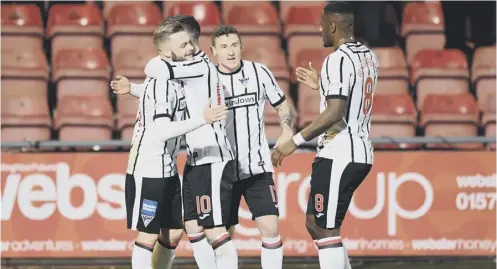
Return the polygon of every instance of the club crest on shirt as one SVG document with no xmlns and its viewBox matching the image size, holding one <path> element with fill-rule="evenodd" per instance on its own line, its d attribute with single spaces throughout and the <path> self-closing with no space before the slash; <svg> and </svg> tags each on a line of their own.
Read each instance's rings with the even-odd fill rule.
<svg viewBox="0 0 497 269">
<path fill-rule="evenodd" d="M 239 80 L 241 84 L 242 83 L 244 87 L 247 87 L 249 79 L 248 77 L 244 78 L 240 78 Z"/>
<path fill-rule="evenodd" d="M 186 101 L 185 97 L 181 97 L 178 101 L 178 111 L 183 111 L 186 107 Z"/>
<path fill-rule="evenodd" d="M 158 203 L 159 202 L 155 201 L 144 199 L 142 205 L 141 212 L 141 216 L 145 227 L 147 227 L 155 217 L 157 209 Z"/>
</svg>

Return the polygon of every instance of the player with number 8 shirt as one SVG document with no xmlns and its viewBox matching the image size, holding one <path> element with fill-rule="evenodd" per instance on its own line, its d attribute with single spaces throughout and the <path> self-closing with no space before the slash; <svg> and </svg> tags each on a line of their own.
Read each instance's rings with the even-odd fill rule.
<svg viewBox="0 0 497 269">
<path fill-rule="evenodd" d="M 340 235 L 340 229 L 354 192 L 366 177 L 371 169 L 373 161 L 373 148 L 369 139 L 369 134 L 371 123 L 371 113 L 379 66 L 377 56 L 366 46 L 354 38 L 354 16 L 352 7 L 345 2 L 333 2 L 326 5 L 320 19 L 320 23 L 324 46 L 332 48 L 333 52 L 324 60 L 319 76 L 309 63 L 310 70 L 300 67 L 296 70 L 297 80 L 318 91 L 320 95 L 320 115 L 308 126 L 290 140 L 278 146 L 272 154 L 273 165 L 279 166 L 284 158 L 295 151 L 298 146 L 319 136 L 317 157 L 312 165 L 311 188 L 307 210 L 306 225 L 319 250 L 320 268 L 351 269 L 346 250 L 343 246 Z"/>
</svg>

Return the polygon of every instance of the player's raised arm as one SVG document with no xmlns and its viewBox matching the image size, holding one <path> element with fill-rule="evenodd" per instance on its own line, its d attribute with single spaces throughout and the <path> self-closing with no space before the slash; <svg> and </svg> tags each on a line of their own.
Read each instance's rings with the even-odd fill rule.
<svg viewBox="0 0 497 269">
<path fill-rule="evenodd" d="M 114 94 L 121 95 L 130 94 L 135 97 L 139 98 L 140 96 L 145 90 L 147 83 L 151 78 L 146 78 L 144 82 L 145 83 L 139 84 L 131 83 L 126 77 L 119 75 L 117 75 L 115 79 L 111 81 L 110 85 L 112 90 Z"/>
<path fill-rule="evenodd" d="M 207 107 L 205 108 L 202 115 L 192 115 L 192 118 L 187 120 L 175 121 L 174 115 L 178 108 L 179 104 L 173 89 L 174 85 L 169 80 L 155 79 L 153 83 L 153 91 L 147 93 L 149 98 L 153 99 L 155 103 L 153 120 L 154 124 L 154 132 L 158 135 L 160 139 L 164 141 L 183 135 L 200 127 L 205 124 L 210 124 L 216 121 L 226 119 L 227 114 L 227 110 L 225 106 L 213 107 L 215 108 Z"/>
<path fill-rule="evenodd" d="M 326 100 L 326 109 L 308 126 L 299 133 L 305 141 L 309 141 L 320 135 L 339 122 L 343 120 L 349 92 L 350 81 L 353 75 L 353 70 L 352 63 L 346 55 L 336 53 L 329 56 L 323 63 L 327 65 L 328 71 L 327 76 L 321 79 L 329 79 L 329 87 L 322 89 Z"/>
<path fill-rule="evenodd" d="M 263 71 L 262 79 L 265 90 L 266 97 L 274 108 L 278 111 L 278 115 L 280 119 L 280 124 L 282 129 L 282 133 L 276 142 L 276 146 L 292 137 L 294 133 L 294 115 L 291 107 L 284 93 L 279 86 L 276 81 L 273 74 L 264 66 L 260 66 Z"/>
</svg>

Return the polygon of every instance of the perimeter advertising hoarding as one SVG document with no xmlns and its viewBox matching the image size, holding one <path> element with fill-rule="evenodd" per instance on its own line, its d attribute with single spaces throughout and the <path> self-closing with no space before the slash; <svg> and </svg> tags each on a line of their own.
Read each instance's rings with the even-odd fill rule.
<svg viewBox="0 0 497 269">
<path fill-rule="evenodd" d="M 495 152 L 381 152 L 375 154 L 375 163 L 369 176 L 356 192 L 342 229 L 342 238 L 351 256 L 392 256 L 415 255 L 484 256 L 495 255 L 496 241 L 496 203 Z M 1 203 L 2 207 L 1 248 L 3 257 L 116 257 L 129 256 L 135 233 L 125 230 L 124 177 L 127 153 L 102 153 L 14 154 L 2 153 Z M 283 166 L 276 171 L 275 178 L 281 217 L 281 230 L 286 256 L 313 256 L 318 254 L 306 231 L 304 214 L 308 196 L 310 167 L 314 157 L 314 153 L 296 153 L 284 161 Z M 247 208 L 244 204 L 240 210 L 241 221 L 234 239 L 241 256 L 259 256 L 260 238 Z M 183 240 L 178 249 L 177 256 L 192 256 L 189 241 Z M 182 154 L 178 163 L 183 164 L 185 159 Z"/>
</svg>

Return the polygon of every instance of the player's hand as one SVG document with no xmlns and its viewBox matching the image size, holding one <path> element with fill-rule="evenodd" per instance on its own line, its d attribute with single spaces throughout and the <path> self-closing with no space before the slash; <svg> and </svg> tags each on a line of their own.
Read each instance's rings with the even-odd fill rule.
<svg viewBox="0 0 497 269">
<path fill-rule="evenodd" d="M 317 90 L 319 89 L 318 82 L 319 78 L 318 76 L 318 72 L 313 68 L 312 63 L 313 62 L 309 62 L 309 69 L 304 68 L 302 67 L 298 67 L 295 72 L 298 82 L 299 82 L 306 85 L 312 89 Z"/>
<path fill-rule="evenodd" d="M 110 86 L 113 91 L 114 94 L 122 95 L 130 93 L 131 89 L 131 84 L 127 78 L 123 76 L 117 75 L 115 80 L 113 80 L 110 82 Z"/>
<path fill-rule="evenodd" d="M 273 166 L 277 167 L 281 165 L 284 158 L 293 153 L 297 148 L 297 147 L 293 141 L 293 139 L 290 139 L 285 142 L 276 148 L 274 150 L 271 157 Z"/>
<path fill-rule="evenodd" d="M 281 134 L 277 140 L 276 143 L 273 148 L 275 148 L 279 147 L 280 144 L 282 144 L 288 140 L 292 139 L 292 138 L 294 134 L 293 130 L 288 127 L 286 128 L 284 128 Z"/>
<path fill-rule="evenodd" d="M 223 106 L 212 107 L 208 106 L 204 109 L 203 116 L 206 123 L 209 124 L 213 123 L 217 121 L 224 120 L 227 118 L 228 111 L 226 106 L 222 105 Z"/>
</svg>

